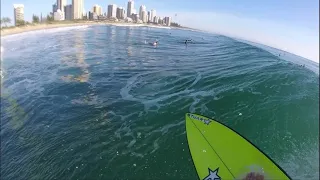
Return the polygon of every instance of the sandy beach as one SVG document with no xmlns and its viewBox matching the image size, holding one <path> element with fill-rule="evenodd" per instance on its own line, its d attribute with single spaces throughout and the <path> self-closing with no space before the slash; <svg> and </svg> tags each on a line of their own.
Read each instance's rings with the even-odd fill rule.
<svg viewBox="0 0 320 180">
<path fill-rule="evenodd" d="M 76 22 L 64 23 L 44 24 L 38 24 L 28 25 L 20 27 L 4 28 L 1 29 L 1 37 L 3 37 L 9 35 L 17 34 L 25 32 L 40 30 L 56 28 L 67 27 L 77 26 L 92 25 L 106 25 L 125 26 L 131 26 L 136 27 L 136 26 L 140 27 L 144 26 L 149 27 L 161 28 L 165 28 L 170 29 L 170 27 L 165 26 L 161 26 L 145 24 L 128 23 L 120 22 L 100 22 L 88 21 L 86 22 Z"/>
</svg>

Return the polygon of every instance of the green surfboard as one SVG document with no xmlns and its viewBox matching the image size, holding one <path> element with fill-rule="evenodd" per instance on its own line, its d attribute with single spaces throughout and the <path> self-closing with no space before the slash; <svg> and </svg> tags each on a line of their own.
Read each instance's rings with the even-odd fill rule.
<svg viewBox="0 0 320 180">
<path fill-rule="evenodd" d="M 243 179 L 254 176 L 259 177 L 263 176 L 263 179 L 278 179 L 284 180 L 291 179 L 282 169 L 265 154 L 251 143 L 235 131 L 216 121 L 196 114 L 186 113 L 186 130 L 189 147 L 194 164 L 200 180 Z"/>
</svg>

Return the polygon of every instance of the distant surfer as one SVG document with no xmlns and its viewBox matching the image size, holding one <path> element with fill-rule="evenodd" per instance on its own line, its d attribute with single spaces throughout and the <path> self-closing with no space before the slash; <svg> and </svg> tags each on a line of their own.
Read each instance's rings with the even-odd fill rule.
<svg viewBox="0 0 320 180">
<path fill-rule="evenodd" d="M 185 40 L 185 44 L 187 45 L 189 41 L 190 42 L 193 40 L 187 40 L 189 39 Z"/>
<path fill-rule="evenodd" d="M 157 46 L 158 45 L 158 41 L 154 41 L 156 42 L 153 42 L 153 46 Z"/>
<path fill-rule="evenodd" d="M 152 46 L 156 46 L 155 47 L 158 45 L 158 40 L 157 40 L 153 42 L 149 42 L 148 44 Z M 145 45 L 147 42 L 148 41 L 145 41 Z"/>
<path fill-rule="evenodd" d="M 148 43 L 148 44 L 156 47 L 158 45 L 158 41 L 157 40 L 154 42 L 149 43 L 151 42 Z"/>
</svg>

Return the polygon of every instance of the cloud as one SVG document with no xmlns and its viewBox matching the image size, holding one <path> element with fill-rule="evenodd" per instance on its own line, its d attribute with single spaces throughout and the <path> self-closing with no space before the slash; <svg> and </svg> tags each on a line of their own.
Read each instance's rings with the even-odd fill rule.
<svg viewBox="0 0 320 180">
<path fill-rule="evenodd" d="M 222 13 L 208 12 L 163 12 L 164 15 L 171 15 L 174 21 L 186 26 L 229 36 L 243 39 L 263 44 L 287 51 L 289 52 L 306 58 L 319 63 L 319 34 L 317 30 L 313 30 L 302 27 L 293 27 L 289 25 L 271 21 L 264 19 L 259 19 L 236 16 L 236 15 Z M 173 16 L 177 13 L 177 17 Z"/>
</svg>

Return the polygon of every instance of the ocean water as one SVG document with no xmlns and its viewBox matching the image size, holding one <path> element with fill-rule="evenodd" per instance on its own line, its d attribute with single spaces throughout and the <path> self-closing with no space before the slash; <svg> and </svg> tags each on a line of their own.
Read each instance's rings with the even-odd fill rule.
<svg viewBox="0 0 320 180">
<path fill-rule="evenodd" d="M 1 82 L 1 179 L 173 179 L 198 179 L 188 148 L 184 117 L 188 111 L 213 118 L 231 127 L 251 141 L 274 160 L 294 179 L 319 179 L 319 65 L 292 54 L 268 47 L 234 39 L 219 35 L 200 32 L 171 29 L 162 29 L 143 27 L 86 26 L 76 28 L 48 30 L 5 37 L 2 40 L 2 64 L 3 78 Z M 159 39 L 159 46 L 155 48 L 147 43 Z M 186 47 L 184 42 L 186 38 L 194 40 Z"/>
</svg>

